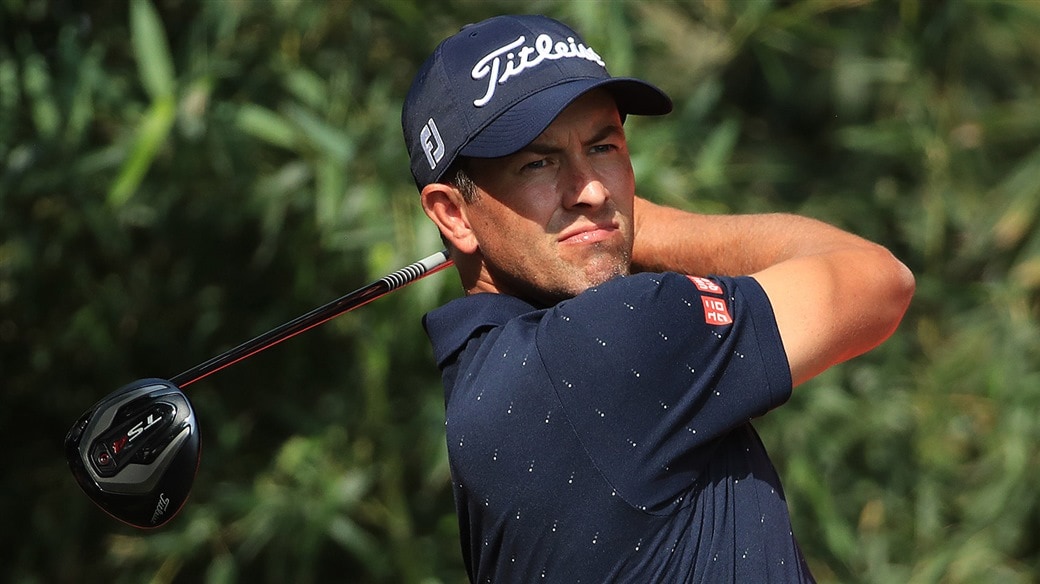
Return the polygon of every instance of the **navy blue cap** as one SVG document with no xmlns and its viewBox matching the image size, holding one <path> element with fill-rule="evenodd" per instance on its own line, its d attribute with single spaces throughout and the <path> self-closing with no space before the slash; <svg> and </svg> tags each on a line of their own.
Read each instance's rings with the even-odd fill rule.
<svg viewBox="0 0 1040 584">
<path fill-rule="evenodd" d="M 535 14 L 495 17 L 466 27 L 440 44 L 419 70 L 406 97 L 402 114 L 402 123 L 413 176 L 418 187 L 439 181 L 458 156 L 496 158 L 517 152 L 537 138 L 570 103 L 591 89 L 602 87 L 611 92 L 622 115 L 664 115 L 672 110 L 672 102 L 662 90 L 639 79 L 611 77 L 601 57 L 583 41 L 574 30 L 555 20 Z"/>
</svg>

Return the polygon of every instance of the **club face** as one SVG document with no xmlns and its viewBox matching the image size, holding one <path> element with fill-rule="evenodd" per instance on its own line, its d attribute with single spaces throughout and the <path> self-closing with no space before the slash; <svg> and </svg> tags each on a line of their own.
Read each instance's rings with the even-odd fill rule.
<svg viewBox="0 0 1040 584">
<path fill-rule="evenodd" d="M 187 498 L 197 470 L 201 445 L 196 417 L 188 399 L 173 382 L 161 379 L 142 379 L 122 387 L 99 401 L 74 424 L 65 439 L 66 457 L 75 478 L 85 493 L 100 507 L 115 518 L 137 528 L 154 528 L 165 524 L 177 513 Z"/>
</svg>

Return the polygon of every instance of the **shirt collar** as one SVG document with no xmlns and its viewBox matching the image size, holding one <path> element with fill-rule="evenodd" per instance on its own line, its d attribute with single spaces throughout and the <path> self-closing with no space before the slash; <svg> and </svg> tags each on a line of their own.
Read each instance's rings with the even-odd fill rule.
<svg viewBox="0 0 1040 584">
<path fill-rule="evenodd" d="M 534 306 L 518 298 L 508 295 L 492 293 L 481 293 L 457 299 L 428 313 L 423 319 L 423 325 L 431 341 L 434 356 L 441 370 L 467 342 L 470 338 L 488 329 L 503 325 L 513 318 L 537 310 Z"/>
</svg>

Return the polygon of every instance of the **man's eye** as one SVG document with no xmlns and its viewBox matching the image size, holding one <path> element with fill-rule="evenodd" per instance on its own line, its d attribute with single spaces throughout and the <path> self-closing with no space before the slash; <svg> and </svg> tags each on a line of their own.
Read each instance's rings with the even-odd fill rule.
<svg viewBox="0 0 1040 584">
<path fill-rule="evenodd" d="M 534 161 L 524 165 L 524 169 L 537 169 L 544 168 L 547 164 L 547 159 L 540 159 L 535 161 Z"/>
<path fill-rule="evenodd" d="M 612 151 L 616 148 L 613 144 L 601 144 L 593 146 L 591 150 L 595 153 L 604 153 Z"/>
</svg>

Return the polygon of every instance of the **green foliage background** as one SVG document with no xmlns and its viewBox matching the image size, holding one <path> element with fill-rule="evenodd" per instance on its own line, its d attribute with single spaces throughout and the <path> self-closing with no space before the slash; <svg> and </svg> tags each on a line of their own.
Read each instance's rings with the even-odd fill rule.
<svg viewBox="0 0 1040 584">
<path fill-rule="evenodd" d="M 12 582 L 463 582 L 443 441 L 441 388 L 419 321 L 424 312 L 461 292 L 452 272 L 441 273 L 190 387 L 202 429 L 204 455 L 191 500 L 169 527 L 146 534 L 124 527 L 89 504 L 67 472 L 60 444 L 71 422 L 99 397 L 136 378 L 171 375 L 439 248 L 438 236 L 419 211 L 400 134 L 398 110 L 411 76 L 435 44 L 463 24 L 502 12 L 542 12 L 574 24 L 618 74 L 636 74 L 663 86 L 676 100 L 676 111 L 665 120 L 631 119 L 628 124 L 640 190 L 652 199 L 703 212 L 794 211 L 826 220 L 886 244 L 913 268 L 919 291 L 904 325 L 887 344 L 816 379 L 758 425 L 784 479 L 798 537 L 821 582 L 1040 582 L 1040 575 L 1040 8 L 1034 0 L 571 1 L 445 1 L 432 8 L 422 0 L 135 0 L 129 1 L 0 0 L 0 426 L 7 455 L 0 477 L 0 579 Z"/>
</svg>

